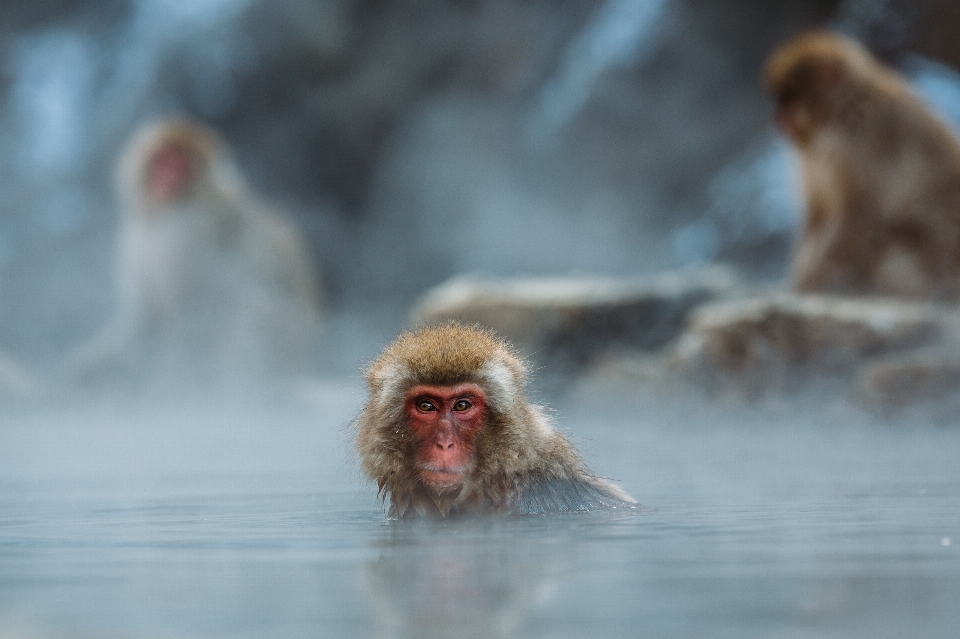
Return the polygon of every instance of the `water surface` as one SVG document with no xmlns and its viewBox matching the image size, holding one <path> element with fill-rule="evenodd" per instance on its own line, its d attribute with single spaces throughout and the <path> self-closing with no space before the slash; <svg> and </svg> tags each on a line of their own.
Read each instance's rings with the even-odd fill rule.
<svg viewBox="0 0 960 639">
<path fill-rule="evenodd" d="M 793 409 L 650 408 L 637 399 L 559 408 L 561 426 L 579 442 L 594 470 L 617 481 L 645 505 L 637 511 L 558 516 L 470 519 L 447 522 L 386 522 L 374 488 L 360 477 L 348 425 L 363 401 L 355 386 L 334 385 L 321 401 L 292 407 L 116 410 L 84 408 L 5 411 L 0 419 L 0 637 L 646 637 L 957 637 L 960 624 L 960 428 L 944 423 L 881 422 L 851 409 L 798 416 Z"/>
</svg>

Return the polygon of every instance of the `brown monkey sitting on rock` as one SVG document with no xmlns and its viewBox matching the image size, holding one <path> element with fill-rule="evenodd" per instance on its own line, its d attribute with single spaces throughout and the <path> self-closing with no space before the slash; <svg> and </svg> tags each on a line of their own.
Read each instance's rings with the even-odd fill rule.
<svg viewBox="0 0 960 639">
<path fill-rule="evenodd" d="M 898 74 L 882 66 L 861 46 L 850 39 L 825 31 L 804 34 L 776 51 L 767 62 L 765 79 L 776 102 L 778 124 L 794 145 L 799 155 L 807 212 L 801 239 L 792 267 L 793 286 L 797 291 L 879 294 L 925 299 L 957 299 L 960 295 L 960 141 Z"/>
<path fill-rule="evenodd" d="M 367 370 L 370 398 L 359 418 L 358 446 L 364 474 L 376 481 L 382 495 L 390 497 L 389 516 L 395 518 L 429 515 L 444 517 L 457 514 L 496 513 L 524 514 L 635 507 L 636 501 L 619 488 L 591 473 L 572 444 L 553 428 L 542 407 L 530 404 L 524 394 L 526 367 L 510 346 L 486 331 L 453 323 L 401 335 Z"/>
</svg>

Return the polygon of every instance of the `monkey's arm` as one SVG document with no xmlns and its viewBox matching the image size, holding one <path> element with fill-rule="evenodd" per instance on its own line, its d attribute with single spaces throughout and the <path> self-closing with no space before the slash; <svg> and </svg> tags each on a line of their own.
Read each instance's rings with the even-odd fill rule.
<svg viewBox="0 0 960 639">
<path fill-rule="evenodd" d="M 118 250 L 117 267 L 118 308 L 112 319 L 93 336 L 76 348 L 67 358 L 67 369 L 74 378 L 86 381 L 121 365 L 126 353 L 141 334 L 151 312 L 151 292 L 147 291 L 148 279 L 145 275 L 142 260 L 137 256 L 138 247 L 136 243 L 137 233 L 126 228 L 121 234 L 124 238 Z"/>
<path fill-rule="evenodd" d="M 102 374 L 105 370 L 119 366 L 133 343 L 138 339 L 147 321 L 146 317 L 148 301 L 143 298 L 143 286 L 131 281 L 134 277 L 129 275 L 121 279 L 119 308 L 113 318 L 92 337 L 75 349 L 68 359 L 67 364 L 69 372 L 75 377 L 82 380 Z"/>
<path fill-rule="evenodd" d="M 835 226 L 830 228 L 805 229 L 794 258 L 791 276 L 793 288 L 801 292 L 815 292 L 830 288 L 832 282 L 835 278 L 834 273 L 836 265 L 830 255 L 836 252 L 838 242 L 840 238 L 839 228 Z"/>
<path fill-rule="evenodd" d="M 270 273 L 275 280 L 275 285 L 280 287 L 293 298 L 304 304 L 313 312 L 322 312 L 324 304 L 317 270 L 306 244 L 300 235 L 293 223 L 274 212 L 264 209 L 259 217 L 252 221 L 262 229 L 259 234 L 268 239 L 269 248 L 260 247 L 255 253 L 263 262 L 260 266 L 265 273 Z"/>
<path fill-rule="evenodd" d="M 126 316 L 119 316 L 102 329 L 93 337 L 76 348 L 67 358 L 67 367 L 70 374 L 81 381 L 88 381 L 90 377 L 94 377 L 102 373 L 107 369 L 119 365 L 129 345 L 134 339 L 136 332 L 136 323 L 133 319 Z"/>
<path fill-rule="evenodd" d="M 869 181 L 858 169 L 856 158 L 863 153 L 863 149 L 833 148 L 826 144 L 823 153 L 828 158 L 818 165 L 811 159 L 805 160 L 804 175 L 807 191 L 807 216 L 791 272 L 793 289 L 802 292 L 814 292 L 858 290 L 865 285 L 864 263 L 870 259 L 868 252 L 869 239 L 884 223 L 878 212 L 883 207 L 877 195 L 863 185 Z"/>
</svg>

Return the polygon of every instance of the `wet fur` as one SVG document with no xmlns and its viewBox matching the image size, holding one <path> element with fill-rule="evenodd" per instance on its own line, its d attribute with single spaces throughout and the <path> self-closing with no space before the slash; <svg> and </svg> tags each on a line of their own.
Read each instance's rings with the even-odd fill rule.
<svg viewBox="0 0 960 639">
<path fill-rule="evenodd" d="M 393 518 L 428 515 L 444 516 L 488 512 L 519 514 L 588 510 L 621 506 L 637 503 L 621 489 L 591 474 L 570 442 L 553 428 L 542 407 L 530 404 L 523 393 L 528 369 L 511 347 L 485 330 L 453 324 L 402 334 L 367 370 L 370 398 L 359 418 L 358 449 L 364 474 L 377 482 L 381 496 L 390 500 L 389 516 Z M 419 384 L 448 386 L 470 381 L 481 386 L 487 394 L 488 421 L 475 438 L 472 464 L 462 485 L 453 491 L 438 494 L 421 483 L 415 452 L 417 443 L 405 420 L 404 405 L 407 391 Z"/>
</svg>

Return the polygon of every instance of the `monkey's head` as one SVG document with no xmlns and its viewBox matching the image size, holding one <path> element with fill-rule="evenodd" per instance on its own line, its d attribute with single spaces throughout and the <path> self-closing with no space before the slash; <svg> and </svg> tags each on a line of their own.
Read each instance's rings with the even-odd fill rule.
<svg viewBox="0 0 960 639">
<path fill-rule="evenodd" d="M 804 145 L 816 131 L 836 120 L 842 114 L 863 84 L 863 79 L 876 76 L 881 67 L 861 45 L 850 39 L 828 31 L 815 31 L 797 37 L 773 53 L 768 60 L 764 72 L 765 83 L 775 102 L 777 124 L 796 143 Z"/>
<path fill-rule="evenodd" d="M 120 158 L 117 169 L 117 183 L 118 195 L 125 206 L 141 212 L 148 212 L 165 209 L 202 197 L 203 188 L 213 188 L 218 179 L 211 174 L 221 165 L 226 164 L 224 144 L 216 133 L 195 123 L 185 120 L 163 120 L 144 127 L 133 136 Z"/>
<path fill-rule="evenodd" d="M 401 335 L 369 368 L 366 375 L 371 397 L 360 418 L 359 448 L 365 473 L 378 481 L 381 490 L 393 491 L 398 486 L 420 485 L 435 494 L 458 492 L 484 469 L 507 458 L 522 456 L 522 444 L 531 434 L 518 429 L 518 421 L 507 417 L 526 411 L 528 405 L 523 395 L 526 367 L 508 345 L 484 330 L 452 323 L 438 327 L 422 329 Z M 517 452 L 509 450 L 516 444 Z"/>
</svg>

